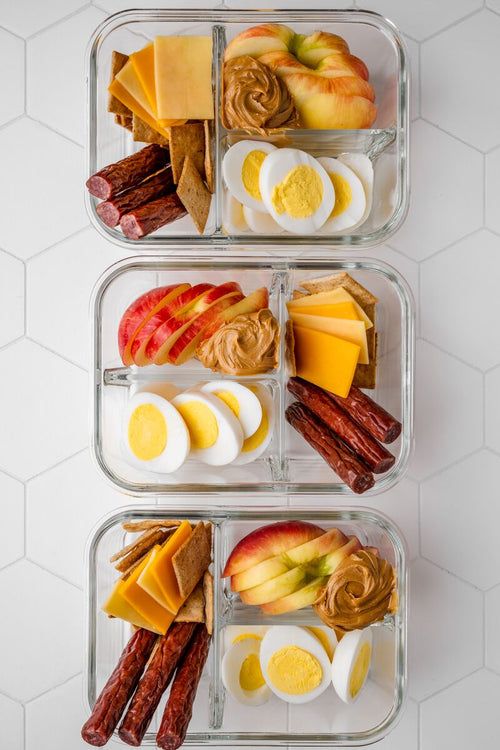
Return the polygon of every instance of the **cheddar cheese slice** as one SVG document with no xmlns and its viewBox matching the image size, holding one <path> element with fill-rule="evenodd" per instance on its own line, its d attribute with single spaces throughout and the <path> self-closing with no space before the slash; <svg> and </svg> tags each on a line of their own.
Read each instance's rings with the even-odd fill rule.
<svg viewBox="0 0 500 750">
<path fill-rule="evenodd" d="M 160 605 L 167 608 L 175 616 L 183 602 L 178 586 L 172 563 L 172 557 L 186 540 L 190 537 L 192 531 L 189 522 L 183 521 L 173 535 L 169 538 L 155 555 L 153 560 L 140 572 L 138 583 L 140 587 Z"/>
<path fill-rule="evenodd" d="M 140 50 L 130 55 L 129 60 L 140 83 L 155 117 L 157 112 L 156 101 L 155 79 L 154 74 L 154 44 L 150 43 Z"/>
<path fill-rule="evenodd" d="M 298 376 L 322 388 L 342 397 L 346 397 L 350 389 L 361 350 L 358 345 L 321 331 L 317 331 L 294 324 L 294 348 L 296 371 Z"/>
<path fill-rule="evenodd" d="M 129 93 L 148 114 L 152 119 L 156 119 L 156 111 L 152 108 L 148 98 L 139 78 L 138 77 L 135 68 L 131 59 L 130 59 L 117 74 L 115 78 Z"/>
<path fill-rule="evenodd" d="M 152 549 L 138 566 L 122 583 L 120 592 L 124 599 L 143 617 L 152 624 L 156 631 L 164 635 L 173 621 L 175 616 L 171 611 L 162 606 L 141 587 L 138 584 L 138 580 L 143 570 L 147 567 L 153 551 Z"/>
<path fill-rule="evenodd" d="M 340 286 L 334 290 L 307 295 L 298 299 L 289 301 L 287 304 L 288 311 L 301 309 L 305 307 L 316 306 L 332 305 L 344 302 L 351 302 L 354 306 L 359 319 L 364 320 L 366 329 L 373 327 L 373 323 L 366 314 L 361 307 L 349 293 Z"/>
<path fill-rule="evenodd" d="M 291 311 L 290 316 L 294 324 L 313 330 L 325 332 L 350 342 L 356 344 L 360 347 L 359 364 L 369 364 L 369 356 L 368 352 L 366 330 L 364 321 L 360 320 L 345 319 L 312 315 Z M 309 312 L 312 308 L 304 308 Z"/>
<path fill-rule="evenodd" d="M 213 119 L 214 115 L 212 88 L 212 38 L 208 36 L 164 36 L 156 37 L 154 42 L 155 76 L 157 115 L 160 121 L 167 119 Z"/>
<path fill-rule="evenodd" d="M 155 626 L 141 615 L 135 609 L 122 595 L 121 590 L 124 581 L 119 580 L 115 586 L 111 594 L 102 609 L 107 614 L 111 617 L 118 618 L 128 622 L 137 627 L 140 627 L 154 632 L 161 633 Z"/>
<path fill-rule="evenodd" d="M 334 304 L 312 305 L 307 307 L 307 314 L 316 316 L 338 318 L 352 320 L 362 320 L 356 309 L 354 302 L 341 302 Z"/>
<path fill-rule="evenodd" d="M 169 132 L 163 128 L 159 124 L 137 101 L 121 83 L 115 78 L 108 87 L 108 91 L 153 129 L 158 132 L 166 138 L 169 139 Z"/>
</svg>

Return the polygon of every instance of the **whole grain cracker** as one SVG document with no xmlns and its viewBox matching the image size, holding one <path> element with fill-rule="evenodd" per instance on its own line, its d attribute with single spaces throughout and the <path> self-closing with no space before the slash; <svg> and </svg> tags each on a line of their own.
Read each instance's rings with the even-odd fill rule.
<svg viewBox="0 0 500 750">
<path fill-rule="evenodd" d="M 174 529 L 179 526 L 181 522 L 176 519 L 146 519 L 139 521 L 123 522 L 122 527 L 125 531 L 132 532 L 145 531 L 154 528 L 170 528 Z"/>
<path fill-rule="evenodd" d="M 117 51 L 113 51 L 111 55 L 111 67 L 110 84 L 128 61 L 129 57 L 127 55 Z M 116 98 L 113 94 L 109 93 L 108 96 L 108 111 L 118 115 L 132 116 L 132 111 Z"/>
<path fill-rule="evenodd" d="M 211 121 L 207 120 L 204 120 L 204 127 L 205 149 L 204 159 L 205 179 L 209 192 L 213 194 L 215 189 L 214 171 L 213 166 L 214 162 L 213 157 L 213 145 Z"/>
<path fill-rule="evenodd" d="M 186 156 L 180 179 L 177 188 L 177 194 L 182 203 L 192 218 L 199 233 L 203 233 L 207 221 L 211 203 L 211 195 L 206 186 L 199 172 L 190 157 Z"/>
<path fill-rule="evenodd" d="M 181 177 L 186 157 L 190 157 L 196 169 L 202 178 L 205 178 L 205 135 L 203 123 L 198 122 L 168 127 L 170 146 L 170 153 L 173 175 L 175 184 L 179 184 Z"/>
<path fill-rule="evenodd" d="M 172 565 L 176 577 L 180 595 L 184 598 L 187 598 L 201 578 L 211 561 L 211 548 L 204 524 L 200 521 L 196 526 L 193 532 L 189 537 L 179 548 L 172 557 Z"/>
<path fill-rule="evenodd" d="M 179 611 L 174 621 L 181 622 L 192 622 L 205 623 L 205 599 L 202 582 L 200 581 L 196 586 L 190 595 L 179 610 Z"/>
<path fill-rule="evenodd" d="M 132 548 L 118 563 L 115 567 L 119 572 L 124 572 L 134 563 L 141 558 L 157 544 L 162 544 L 169 532 L 161 528 L 156 528 L 149 531 L 142 535 Z"/>
<path fill-rule="evenodd" d="M 205 604 L 205 621 L 208 634 L 211 635 L 213 631 L 214 607 L 214 593 L 213 576 L 207 569 L 203 576 L 203 589 Z"/>
<path fill-rule="evenodd" d="M 168 137 L 164 136 L 149 126 L 149 124 L 133 113 L 132 120 L 132 126 L 133 140 L 135 141 L 147 143 L 155 143 L 164 146 L 168 146 L 169 142 Z"/>
</svg>

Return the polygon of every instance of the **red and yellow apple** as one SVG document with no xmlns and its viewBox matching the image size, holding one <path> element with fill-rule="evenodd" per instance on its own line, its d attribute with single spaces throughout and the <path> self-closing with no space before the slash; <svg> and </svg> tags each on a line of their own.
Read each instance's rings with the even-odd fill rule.
<svg viewBox="0 0 500 750">
<path fill-rule="evenodd" d="M 264 614 L 271 615 L 277 615 L 298 610 L 310 606 L 316 601 L 319 596 L 321 591 L 329 580 L 329 575 L 312 579 L 302 587 L 290 594 L 261 605 L 261 609 Z"/>
<path fill-rule="evenodd" d="M 268 290 L 264 287 L 256 290 L 252 293 L 224 310 L 208 325 L 203 330 L 200 339 L 198 343 L 201 343 L 212 336 L 221 326 L 237 317 L 239 315 L 247 315 L 268 307 L 269 301 Z"/>
</svg>

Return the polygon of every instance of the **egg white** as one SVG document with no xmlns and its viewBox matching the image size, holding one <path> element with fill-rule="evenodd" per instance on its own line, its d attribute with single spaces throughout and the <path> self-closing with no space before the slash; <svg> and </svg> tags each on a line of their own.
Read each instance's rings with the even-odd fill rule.
<svg viewBox="0 0 500 750">
<path fill-rule="evenodd" d="M 264 439 L 252 450 L 245 450 L 245 443 L 243 443 L 241 451 L 237 458 L 233 461 L 233 465 L 241 466 L 249 463 L 260 457 L 267 449 L 272 440 L 274 424 L 274 409 L 273 400 L 268 388 L 262 385 L 253 385 L 251 387 L 261 404 L 261 413 L 262 417 L 266 412 L 268 423 L 268 427 Z"/>
<path fill-rule="evenodd" d="M 255 433 L 261 422 L 263 409 L 260 401 L 257 395 L 248 388 L 237 382 L 226 380 L 218 380 L 205 383 L 200 390 L 206 393 L 211 393 L 217 396 L 219 392 L 229 392 L 236 400 L 239 407 L 239 414 L 235 415 L 241 424 L 244 439 L 246 439 Z"/>
<path fill-rule="evenodd" d="M 356 695 L 352 696 L 350 690 L 350 685 L 352 674 L 357 662 L 361 648 L 367 642 L 372 650 L 372 632 L 370 627 L 360 630 L 354 630 L 345 634 L 337 645 L 332 663 L 331 673 L 332 683 L 334 688 L 341 700 L 347 703 L 351 703 L 356 700 L 362 690 L 369 672 L 369 666 L 364 681 Z M 372 655 L 370 652 L 370 661 Z"/>
<path fill-rule="evenodd" d="M 373 196 L 374 170 L 373 165 L 369 157 L 364 154 L 346 153 L 339 156 L 338 160 L 347 166 L 357 175 L 361 182 L 365 191 L 366 203 L 365 211 L 358 223 L 350 228 L 352 231 L 360 226 L 367 220 L 372 208 Z"/>
<path fill-rule="evenodd" d="M 350 229 L 360 221 L 364 214 L 366 206 L 366 200 L 365 191 L 361 181 L 355 173 L 349 167 L 339 160 L 329 157 L 320 157 L 318 160 L 329 175 L 333 174 L 337 174 L 349 184 L 351 191 L 351 199 L 349 203 L 340 214 L 332 218 L 328 218 L 321 230 L 322 233 L 335 233 Z"/>
<path fill-rule="evenodd" d="M 259 626 L 245 625 L 241 626 L 233 625 L 229 625 L 224 628 L 224 650 L 228 650 L 230 646 L 239 641 L 248 638 L 258 639 L 259 643 L 268 628 L 265 626 Z"/>
<path fill-rule="evenodd" d="M 237 235 L 248 231 L 249 228 L 245 219 L 243 209 L 243 205 L 228 192 L 225 192 L 224 198 L 223 217 L 223 230 L 230 235 Z"/>
<path fill-rule="evenodd" d="M 323 166 L 311 155 L 301 150 L 289 148 L 282 148 L 274 151 L 266 157 L 260 170 L 259 180 L 260 190 L 265 207 L 276 222 L 286 230 L 296 234 L 313 234 L 323 225 L 330 215 L 334 205 L 334 189 L 331 181 Z M 287 213 L 278 213 L 273 205 L 272 198 L 274 188 L 281 183 L 294 168 L 302 165 L 310 167 L 315 170 L 321 181 L 323 188 L 323 194 L 321 202 L 318 208 L 311 216 L 303 218 L 292 217 Z"/>
<path fill-rule="evenodd" d="M 285 231 L 275 220 L 269 213 L 264 213 L 260 211 L 256 211 L 243 205 L 243 215 L 248 228 L 255 233 L 267 235 L 276 235 L 281 234 Z"/>
<path fill-rule="evenodd" d="M 262 200 L 256 199 L 248 192 L 243 182 L 242 173 L 243 165 L 246 157 L 253 151 L 259 151 L 269 154 L 277 149 L 274 145 L 262 141 L 242 140 L 230 147 L 224 156 L 222 163 L 222 174 L 227 188 L 234 198 L 244 205 L 257 211 L 266 212 L 266 208 Z"/>
<path fill-rule="evenodd" d="M 264 678 L 271 691 L 280 698 L 288 703 L 301 704 L 312 701 L 326 690 L 331 682 L 331 664 L 325 649 L 316 637 L 305 628 L 297 626 L 272 626 L 267 631 L 262 640 L 260 648 L 260 655 L 261 667 Z M 284 692 L 275 687 L 270 678 L 268 668 L 269 661 L 275 652 L 288 646 L 295 646 L 308 652 L 318 660 L 322 670 L 322 676 L 320 684 L 314 689 L 306 693 L 299 695 Z"/>
<path fill-rule="evenodd" d="M 246 658 L 252 654 L 259 657 L 260 647 L 260 641 L 256 638 L 247 638 L 231 645 L 225 652 L 222 660 L 221 669 L 222 680 L 225 688 L 237 701 L 245 705 L 256 706 L 262 705 L 268 701 L 271 695 L 271 691 L 266 683 L 255 690 L 250 691 L 241 687 L 240 680 L 240 674 L 242 666 Z"/>
<path fill-rule="evenodd" d="M 243 432 L 239 421 L 228 406 L 214 395 L 190 390 L 177 395 L 171 402 L 175 407 L 193 401 L 199 401 L 207 407 L 216 419 L 218 430 L 218 435 L 213 445 L 205 448 L 196 448 L 191 445 L 191 455 L 204 463 L 215 466 L 225 465 L 232 462 L 239 455 L 243 442 Z"/>
</svg>

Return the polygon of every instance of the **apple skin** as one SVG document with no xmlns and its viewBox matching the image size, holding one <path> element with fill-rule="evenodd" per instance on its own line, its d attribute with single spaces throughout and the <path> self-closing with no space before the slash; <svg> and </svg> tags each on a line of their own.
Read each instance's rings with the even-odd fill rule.
<svg viewBox="0 0 500 750">
<path fill-rule="evenodd" d="M 253 57 L 257 57 L 265 52 L 273 50 L 281 50 L 286 51 L 291 45 L 295 35 L 292 29 L 282 24 L 263 24 L 246 29 L 231 40 L 226 48 L 224 58 L 227 61 L 239 56 L 249 55 Z"/>
<path fill-rule="evenodd" d="M 222 576 L 226 577 L 235 575 L 267 559 L 277 555 L 323 534 L 325 529 L 305 521 L 288 520 L 278 522 L 260 527 L 251 532 L 236 544 L 227 561 Z"/>
<path fill-rule="evenodd" d="M 152 315 L 135 337 L 131 349 L 132 356 L 134 363 L 138 366 L 145 366 L 151 363 L 146 359 L 146 351 L 148 343 L 155 332 L 161 325 L 172 318 L 176 314 L 185 312 L 191 308 L 200 297 L 210 290 L 215 288 L 213 284 L 201 283 L 186 289 L 169 303 Z"/>
<path fill-rule="evenodd" d="M 320 536 L 308 541 L 303 544 L 284 552 L 280 555 L 263 561 L 257 565 L 231 577 L 231 587 L 233 591 L 242 591 L 259 585 L 276 577 L 297 566 L 306 564 L 331 552 L 348 542 L 348 538 L 337 528 L 332 528 Z"/>
<path fill-rule="evenodd" d="M 240 597 L 243 603 L 250 605 L 260 605 L 275 601 L 291 594 L 299 588 L 305 583 L 307 575 L 305 568 L 299 566 L 291 569 L 279 576 L 252 588 L 240 592 Z"/>
<path fill-rule="evenodd" d="M 149 340 L 145 352 L 145 358 L 148 364 L 162 365 L 167 363 L 171 347 L 179 337 L 188 327 L 195 317 L 206 310 L 222 298 L 234 293 L 241 293 L 241 287 L 235 282 L 227 282 L 210 289 L 195 300 L 193 304 L 181 310 L 157 328 Z"/>
<path fill-rule="evenodd" d="M 321 592 L 328 580 L 329 576 L 325 576 L 315 578 L 301 588 L 286 596 L 268 603 L 261 605 L 262 612 L 267 615 L 278 615 L 298 610 L 312 605 L 318 598 Z"/>
<path fill-rule="evenodd" d="M 322 558 L 315 564 L 311 564 L 310 568 L 317 576 L 326 575 L 331 575 L 345 558 L 354 553 L 362 549 L 362 545 L 358 538 L 354 536 L 350 536 L 345 544 Z"/>
<path fill-rule="evenodd" d="M 122 315 L 118 330 L 118 345 L 120 356 L 124 365 L 129 366 L 133 364 L 133 359 L 131 351 L 134 340 L 138 333 L 152 316 L 171 302 L 178 296 L 190 288 L 190 284 L 174 284 L 150 290 L 133 301 Z"/>
<path fill-rule="evenodd" d="M 201 343 L 212 336 L 221 326 L 232 320 L 239 315 L 246 315 L 267 308 L 269 303 L 269 297 L 268 290 L 264 287 L 258 289 L 226 309 L 210 324 L 204 329 L 198 343 Z"/>
</svg>

